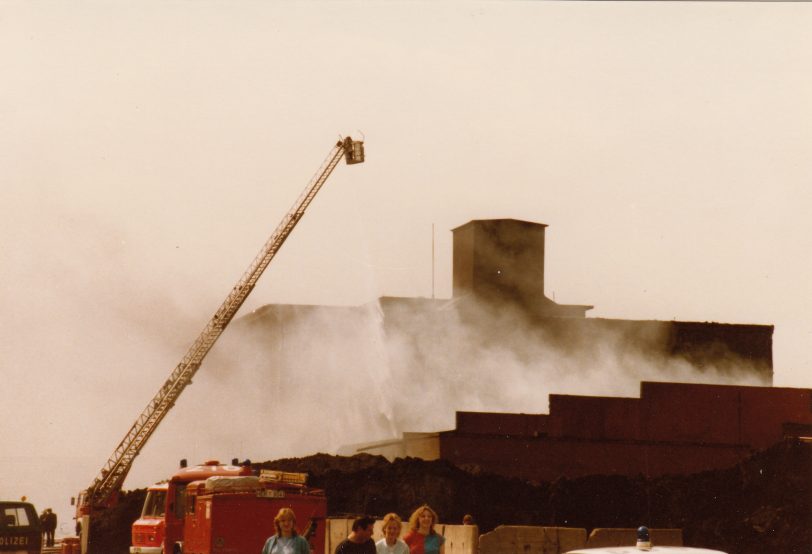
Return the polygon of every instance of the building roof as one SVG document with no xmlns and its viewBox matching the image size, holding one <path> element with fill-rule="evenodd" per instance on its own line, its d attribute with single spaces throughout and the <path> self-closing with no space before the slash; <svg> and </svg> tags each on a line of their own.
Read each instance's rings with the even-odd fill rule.
<svg viewBox="0 0 812 554">
<path fill-rule="evenodd" d="M 495 218 L 491 219 L 479 219 L 471 220 L 461 225 L 451 229 L 452 232 L 472 224 L 483 222 L 510 221 L 519 223 L 529 225 L 544 227 L 548 227 L 548 225 L 546 224 L 516 219 L 514 218 Z"/>
</svg>

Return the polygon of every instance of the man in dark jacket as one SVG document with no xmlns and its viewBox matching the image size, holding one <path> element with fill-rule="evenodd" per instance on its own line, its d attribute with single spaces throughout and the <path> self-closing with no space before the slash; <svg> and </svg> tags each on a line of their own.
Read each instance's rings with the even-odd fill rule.
<svg viewBox="0 0 812 554">
<path fill-rule="evenodd" d="M 361 517 L 354 520 L 352 527 L 352 531 L 348 537 L 336 547 L 335 554 L 376 554 L 376 550 L 375 543 L 372 539 L 373 530 L 375 519 L 371 517 Z"/>
<path fill-rule="evenodd" d="M 46 546 L 52 547 L 55 544 L 54 539 L 54 535 L 57 524 L 57 517 L 51 508 L 47 508 L 41 518 L 46 536 Z"/>
</svg>

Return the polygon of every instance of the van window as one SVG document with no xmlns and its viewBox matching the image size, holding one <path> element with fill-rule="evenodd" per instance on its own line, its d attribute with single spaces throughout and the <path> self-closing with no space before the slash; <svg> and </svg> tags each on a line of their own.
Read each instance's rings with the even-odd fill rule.
<svg viewBox="0 0 812 554">
<path fill-rule="evenodd" d="M 29 527 L 33 525 L 29 514 L 24 505 L 19 505 L 17 506 L 6 506 L 2 508 L 2 517 L 0 523 L 3 527 L 8 528 Z"/>
</svg>

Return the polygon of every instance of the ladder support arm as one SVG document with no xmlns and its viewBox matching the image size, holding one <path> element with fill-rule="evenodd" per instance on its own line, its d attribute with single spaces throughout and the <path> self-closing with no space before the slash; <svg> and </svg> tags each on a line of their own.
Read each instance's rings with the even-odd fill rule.
<svg viewBox="0 0 812 554">
<path fill-rule="evenodd" d="M 302 217 L 305 211 L 324 184 L 343 156 L 349 165 L 364 162 L 363 142 L 346 137 L 334 146 L 307 186 L 282 220 L 179 363 L 131 427 L 103 467 L 100 473 L 80 498 L 84 498 L 86 512 L 106 507 L 123 484 L 135 458 L 196 373 L 205 357 L 241 307 L 262 274 Z"/>
</svg>

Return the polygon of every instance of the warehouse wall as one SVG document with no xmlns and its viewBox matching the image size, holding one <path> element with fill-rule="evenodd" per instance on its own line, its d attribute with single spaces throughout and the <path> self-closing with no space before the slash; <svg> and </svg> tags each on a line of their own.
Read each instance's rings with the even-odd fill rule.
<svg viewBox="0 0 812 554">
<path fill-rule="evenodd" d="M 610 474 L 654 476 L 675 473 L 690 473 L 732 466 L 755 450 L 766 448 L 782 439 L 787 428 L 809 428 L 812 424 L 812 390 L 805 389 L 643 382 L 640 398 L 624 398 L 550 395 L 550 414 L 513 414 L 458 412 L 456 430 L 439 433 L 440 457 L 458 465 L 473 466 L 500 474 L 538 481 L 552 481 L 562 476 L 573 477 L 596 474 Z"/>
</svg>

